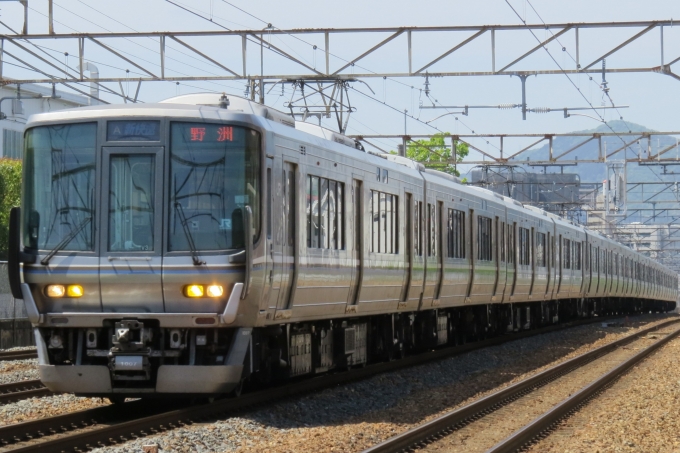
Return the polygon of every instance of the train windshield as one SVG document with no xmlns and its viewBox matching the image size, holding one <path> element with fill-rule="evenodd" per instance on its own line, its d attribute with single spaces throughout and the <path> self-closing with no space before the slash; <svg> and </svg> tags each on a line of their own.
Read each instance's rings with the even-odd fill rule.
<svg viewBox="0 0 680 453">
<path fill-rule="evenodd" d="M 254 239 L 259 235 L 260 213 L 260 133 L 243 127 L 205 123 L 173 122 L 171 126 L 170 155 L 169 236 L 169 251 L 191 251 L 190 241 L 194 241 L 196 250 L 215 250 L 239 248 L 244 247 L 243 213 L 246 205 L 250 206 L 253 214 Z"/>
<path fill-rule="evenodd" d="M 82 251 L 90 251 L 94 249 L 95 215 L 95 172 L 97 123 L 83 123 L 36 127 L 26 131 L 24 161 L 25 186 L 23 207 L 24 245 L 32 249 L 49 250 L 58 247 L 63 250 Z"/>
</svg>

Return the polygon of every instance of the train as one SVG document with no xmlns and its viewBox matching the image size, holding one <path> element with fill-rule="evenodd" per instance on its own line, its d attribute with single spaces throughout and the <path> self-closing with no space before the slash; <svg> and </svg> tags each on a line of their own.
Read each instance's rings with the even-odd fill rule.
<svg viewBox="0 0 680 453">
<path fill-rule="evenodd" d="M 8 273 L 13 296 L 24 300 L 37 345 L 40 379 L 51 391 L 105 397 L 119 403 L 129 397 L 200 396 L 239 393 L 247 383 L 267 384 L 272 381 L 345 369 L 474 340 L 543 326 L 582 317 L 674 310 L 678 292 L 678 275 L 655 261 L 581 225 L 485 189 L 464 184 L 455 177 L 400 156 L 367 150 L 356 140 L 240 97 L 211 92 L 179 96 L 156 103 L 93 106 L 32 115 L 25 128 L 22 202 L 10 212 Z"/>
</svg>

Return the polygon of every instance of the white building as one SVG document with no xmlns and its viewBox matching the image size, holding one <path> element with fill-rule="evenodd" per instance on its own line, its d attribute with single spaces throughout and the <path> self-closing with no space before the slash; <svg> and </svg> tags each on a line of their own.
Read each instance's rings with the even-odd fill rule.
<svg viewBox="0 0 680 453">
<path fill-rule="evenodd" d="M 17 98 L 17 85 L 7 85 L 0 87 L 0 109 L 4 117 L 0 121 L 0 128 L 2 132 L 2 140 L 0 150 L 0 157 L 21 158 L 23 146 L 23 134 L 27 118 L 33 114 L 84 106 L 89 105 L 89 97 L 64 92 L 57 90 L 56 97 L 52 97 L 52 88 L 31 84 L 22 84 L 20 88 L 21 96 L 21 103 L 12 100 Z"/>
</svg>

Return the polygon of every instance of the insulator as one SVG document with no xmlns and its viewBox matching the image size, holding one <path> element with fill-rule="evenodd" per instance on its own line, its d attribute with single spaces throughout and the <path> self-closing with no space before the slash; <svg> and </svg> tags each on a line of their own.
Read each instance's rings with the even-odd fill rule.
<svg viewBox="0 0 680 453">
<path fill-rule="evenodd" d="M 513 104 L 501 104 L 497 106 L 499 107 L 497 108 L 502 109 L 512 109 L 517 107 L 517 105 Z"/>
<path fill-rule="evenodd" d="M 531 109 L 531 112 L 538 113 L 547 113 L 551 112 L 551 109 L 546 107 L 538 107 L 540 108 L 535 108 Z"/>
</svg>

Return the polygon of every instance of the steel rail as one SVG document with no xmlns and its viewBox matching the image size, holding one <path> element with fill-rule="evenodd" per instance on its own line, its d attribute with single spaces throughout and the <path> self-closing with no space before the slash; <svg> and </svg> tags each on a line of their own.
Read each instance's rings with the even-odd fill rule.
<svg viewBox="0 0 680 453">
<path fill-rule="evenodd" d="M 20 360 L 37 358 L 37 353 L 35 349 L 29 349 L 31 350 L 8 351 L 0 352 L 0 361 Z"/>
<path fill-rule="evenodd" d="M 633 356 L 579 391 L 566 399 L 516 432 L 489 449 L 486 453 L 512 453 L 533 440 L 538 436 L 552 427 L 558 422 L 568 416 L 610 385 L 630 369 L 651 354 L 673 339 L 680 335 L 679 329 Z"/>
<path fill-rule="evenodd" d="M 379 363 L 347 372 L 335 373 L 285 384 L 280 386 L 206 404 L 170 410 L 159 408 L 144 401 L 139 401 L 92 409 L 0 427 L 0 443 L 11 444 L 40 437 L 46 434 L 60 432 L 60 436 L 25 445 L 17 445 L 12 452 L 58 452 L 79 449 L 89 449 L 118 442 L 139 435 L 144 436 L 151 432 L 173 428 L 201 419 L 228 414 L 255 406 L 269 404 L 273 401 L 304 394 L 368 378 L 376 375 L 459 355 L 483 348 L 542 334 L 621 317 L 615 316 L 584 319 L 509 335 L 500 336 L 468 344 L 441 349 L 407 357 L 396 361 Z M 79 429 L 87 426 L 92 428 L 78 432 L 66 432 L 73 429 Z M 110 421 L 117 420 L 117 424 Z"/>
<path fill-rule="evenodd" d="M 38 396 L 50 395 L 52 392 L 43 385 L 40 380 L 27 380 L 0 385 L 0 404 L 4 404 Z"/>
<path fill-rule="evenodd" d="M 559 377 L 585 365 L 613 350 L 655 330 L 679 322 L 680 320 L 674 319 L 640 331 L 564 362 L 515 384 L 478 400 L 463 407 L 452 411 L 367 449 L 361 453 L 394 453 L 410 449 L 419 444 L 437 439 L 474 419 L 494 411 L 527 394 L 553 381 Z M 530 434 L 529 440 L 539 433 L 531 429 L 520 437 L 518 431 L 518 439 L 525 439 Z M 488 450 L 497 453 L 512 451 L 509 449 L 502 450 Z M 536 421 L 537 427 L 545 425 Z M 680 334 L 679 329 L 674 335 Z M 513 445 L 520 441 L 513 441 Z M 520 446 L 528 441 L 524 440 Z"/>
</svg>

